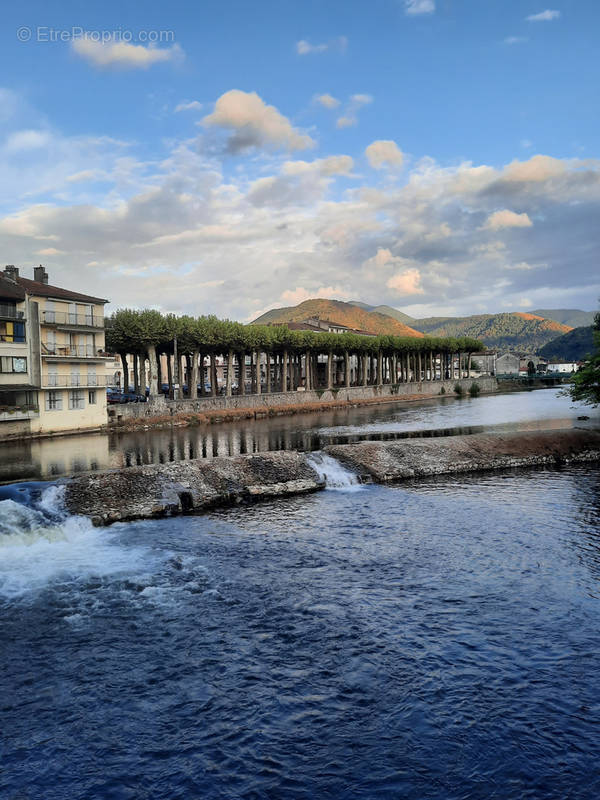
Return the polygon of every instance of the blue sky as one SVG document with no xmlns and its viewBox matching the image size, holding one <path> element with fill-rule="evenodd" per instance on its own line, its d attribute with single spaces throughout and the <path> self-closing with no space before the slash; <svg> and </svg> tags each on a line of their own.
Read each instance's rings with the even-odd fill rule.
<svg viewBox="0 0 600 800">
<path fill-rule="evenodd" d="M 377 0 L 373 2 L 278 2 L 26 3 L 3 7 L 0 85 L 0 168 L 5 191 L 0 202 L 0 235 L 5 261 L 28 269 L 44 262 L 55 282 L 110 296 L 114 306 L 156 306 L 170 311 L 250 318 L 267 308 L 317 296 L 388 303 L 418 316 L 564 306 L 595 309 L 600 291 L 597 218 L 600 204 L 597 33 L 600 28 L 600 4 L 591 0 L 564 0 L 548 5 L 527 0 Z"/>
</svg>

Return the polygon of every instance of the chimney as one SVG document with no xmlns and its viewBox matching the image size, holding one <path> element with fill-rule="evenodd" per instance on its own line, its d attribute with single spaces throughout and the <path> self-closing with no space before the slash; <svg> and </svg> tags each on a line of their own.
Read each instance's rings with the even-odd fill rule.
<svg viewBox="0 0 600 800">
<path fill-rule="evenodd" d="M 46 271 L 42 265 L 34 268 L 34 281 L 48 285 L 48 275 Z"/>
<path fill-rule="evenodd" d="M 4 271 L 5 276 L 12 280 L 16 282 L 16 280 L 19 276 L 19 269 L 13 265 L 6 265 Z"/>
</svg>

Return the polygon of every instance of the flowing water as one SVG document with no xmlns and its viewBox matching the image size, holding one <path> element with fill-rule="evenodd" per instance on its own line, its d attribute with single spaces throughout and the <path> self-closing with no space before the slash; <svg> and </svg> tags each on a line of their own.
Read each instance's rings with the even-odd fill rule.
<svg viewBox="0 0 600 800">
<path fill-rule="evenodd" d="M 35 482 L 0 488 L 0 797 L 4 800 L 197 800 L 401 799 L 594 800 L 600 796 L 598 749 L 600 738 L 600 475 L 596 465 L 437 478 L 393 486 L 360 485 L 355 475 L 318 451 L 309 456 L 329 487 L 320 493 L 191 516 L 123 524 L 100 530 L 62 510 L 62 486 Z"/>
</svg>

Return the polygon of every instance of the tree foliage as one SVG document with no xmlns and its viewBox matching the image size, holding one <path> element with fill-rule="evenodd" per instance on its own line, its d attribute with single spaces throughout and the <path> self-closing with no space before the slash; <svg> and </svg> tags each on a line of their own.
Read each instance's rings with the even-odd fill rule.
<svg viewBox="0 0 600 800">
<path fill-rule="evenodd" d="M 595 406 L 600 405 L 600 312 L 597 312 L 593 328 L 593 334 L 595 350 L 583 368 L 573 376 L 569 390 L 569 394 L 574 401 L 578 401 Z"/>
</svg>

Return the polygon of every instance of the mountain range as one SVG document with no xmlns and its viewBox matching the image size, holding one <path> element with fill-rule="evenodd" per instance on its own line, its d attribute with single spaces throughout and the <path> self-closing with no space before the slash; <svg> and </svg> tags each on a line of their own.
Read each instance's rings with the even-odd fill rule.
<svg viewBox="0 0 600 800">
<path fill-rule="evenodd" d="M 263 324 L 273 324 L 285 322 L 300 322 L 310 317 L 318 317 L 374 333 L 404 336 L 466 336 L 480 339 L 487 347 L 502 350 L 515 350 L 534 353 L 556 338 L 569 333 L 574 327 L 589 326 L 593 323 L 594 313 L 573 309 L 547 309 L 531 312 L 507 312 L 459 317 L 433 317 L 418 319 L 388 305 L 373 306 L 357 301 L 345 302 L 320 298 L 305 301 L 296 306 L 274 309 L 265 313 L 253 322 Z"/>
</svg>

